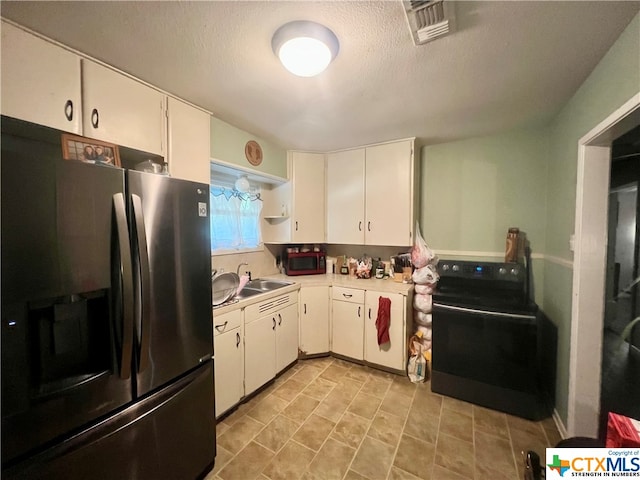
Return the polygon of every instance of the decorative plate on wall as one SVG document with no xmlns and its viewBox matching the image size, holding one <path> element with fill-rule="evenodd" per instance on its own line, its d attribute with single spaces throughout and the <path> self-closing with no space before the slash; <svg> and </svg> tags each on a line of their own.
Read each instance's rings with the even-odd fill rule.
<svg viewBox="0 0 640 480">
<path fill-rule="evenodd" d="M 256 141 L 252 140 L 246 143 L 245 148 L 245 155 L 250 164 L 254 166 L 257 166 L 261 164 L 263 159 L 263 153 L 261 147 Z"/>
</svg>

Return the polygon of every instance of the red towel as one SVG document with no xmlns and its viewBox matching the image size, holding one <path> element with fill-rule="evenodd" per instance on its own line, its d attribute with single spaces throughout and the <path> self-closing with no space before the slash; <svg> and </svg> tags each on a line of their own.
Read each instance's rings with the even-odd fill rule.
<svg viewBox="0 0 640 480">
<path fill-rule="evenodd" d="M 378 345 L 382 345 L 390 341 L 389 333 L 390 321 L 390 315 L 391 299 L 384 297 L 379 297 L 379 302 L 377 318 L 376 320 L 377 336 Z"/>
</svg>

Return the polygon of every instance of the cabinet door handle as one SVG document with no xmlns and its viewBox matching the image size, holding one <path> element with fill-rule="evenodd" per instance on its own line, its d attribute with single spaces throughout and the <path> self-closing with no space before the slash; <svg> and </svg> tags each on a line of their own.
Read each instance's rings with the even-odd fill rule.
<svg viewBox="0 0 640 480">
<path fill-rule="evenodd" d="M 307 308 L 306 303 L 302 305 L 304 305 L 304 314 L 306 315 L 307 312 Z"/>
<path fill-rule="evenodd" d="M 273 325 L 272 329 L 275 331 L 276 325 L 276 321 L 274 316 L 273 319 L 272 317 Z"/>
<path fill-rule="evenodd" d="M 368 316 L 370 320 L 371 318 L 371 308 L 369 308 L 368 312 Z"/>
<path fill-rule="evenodd" d="M 342 295 L 346 298 L 350 298 L 354 295 L 350 294 L 347 294 L 343 293 Z"/>
<path fill-rule="evenodd" d="M 228 323 L 228 321 L 225 321 L 224 324 L 215 325 L 215 329 L 219 331 L 220 332 L 222 332 L 225 328 Z"/>
<path fill-rule="evenodd" d="M 69 122 L 73 120 L 73 103 L 69 98 L 65 104 L 64 110 L 65 116 Z"/>
<path fill-rule="evenodd" d="M 241 340 L 240 337 L 239 333 L 236 333 L 236 348 L 238 348 Z"/>
<path fill-rule="evenodd" d="M 282 317 L 281 314 L 278 314 L 279 319 L 278 324 L 279 325 L 281 325 L 282 321 Z"/>
<path fill-rule="evenodd" d="M 361 231 L 362 231 L 362 221 L 359 221 L 358 230 Z"/>
<path fill-rule="evenodd" d="M 369 220 L 368 225 L 368 230 L 370 233 L 371 229 L 371 223 Z"/>
<path fill-rule="evenodd" d="M 361 317 L 361 306 L 358 306 L 358 317 Z"/>
<path fill-rule="evenodd" d="M 98 128 L 99 122 L 99 114 L 98 110 L 94 108 L 92 111 L 91 117 L 91 121 L 93 128 Z"/>
<path fill-rule="evenodd" d="M 295 225 L 295 231 L 298 231 L 298 223 L 296 220 Z"/>
</svg>

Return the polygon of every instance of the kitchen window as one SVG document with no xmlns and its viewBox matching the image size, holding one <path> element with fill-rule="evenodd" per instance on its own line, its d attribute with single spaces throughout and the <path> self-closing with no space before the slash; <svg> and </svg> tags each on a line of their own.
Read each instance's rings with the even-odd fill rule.
<svg viewBox="0 0 640 480">
<path fill-rule="evenodd" d="M 262 201 L 259 187 L 252 186 L 248 192 L 241 192 L 231 186 L 212 183 L 210 187 L 211 249 L 213 254 L 237 253 L 241 251 L 254 251 L 262 248 L 262 239 L 260 227 L 260 213 L 262 209 Z"/>
</svg>

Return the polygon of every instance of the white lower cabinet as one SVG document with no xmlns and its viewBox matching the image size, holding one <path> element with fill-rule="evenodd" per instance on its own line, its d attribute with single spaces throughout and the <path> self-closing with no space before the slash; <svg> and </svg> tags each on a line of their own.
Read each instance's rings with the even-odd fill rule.
<svg viewBox="0 0 640 480">
<path fill-rule="evenodd" d="M 366 314 L 364 322 L 364 361 L 398 370 L 405 370 L 406 335 L 405 324 L 406 297 L 399 294 L 366 290 L 365 296 L 365 306 Z M 382 345 L 378 345 L 378 329 L 376 325 L 380 296 L 391 300 L 390 309 L 389 335 L 390 341 Z"/>
<path fill-rule="evenodd" d="M 322 353 L 326 353 L 330 351 L 329 336 L 330 299 L 328 286 L 302 286 L 300 290 L 299 311 L 300 309 L 300 349 L 302 355 L 310 355 Z"/>
<path fill-rule="evenodd" d="M 298 358 L 298 311 L 297 304 L 292 304 L 277 312 L 276 340 L 276 374 L 278 373 Z"/>
<path fill-rule="evenodd" d="M 244 369 L 243 365 L 244 357 L 244 348 L 242 330 L 242 310 L 237 310 L 218 316 L 214 315 L 214 356 L 215 378 L 215 413 L 217 418 L 240 401 L 244 393 L 243 383 Z"/>
<path fill-rule="evenodd" d="M 245 386 L 245 394 L 250 394 L 275 376 L 276 371 L 275 342 L 276 320 L 273 315 L 267 315 L 245 324 L 245 370 L 244 374 Z"/>
<path fill-rule="evenodd" d="M 332 340 L 331 351 L 335 353 L 359 360 L 363 360 L 364 314 L 364 291 L 340 287 L 332 287 Z"/>
<path fill-rule="evenodd" d="M 273 378 L 278 372 L 297 359 L 298 349 L 298 328 L 297 301 L 298 291 L 267 299 L 263 302 L 254 304 L 245 308 L 245 354 L 244 371 L 245 395 L 250 394 Z"/>
</svg>

